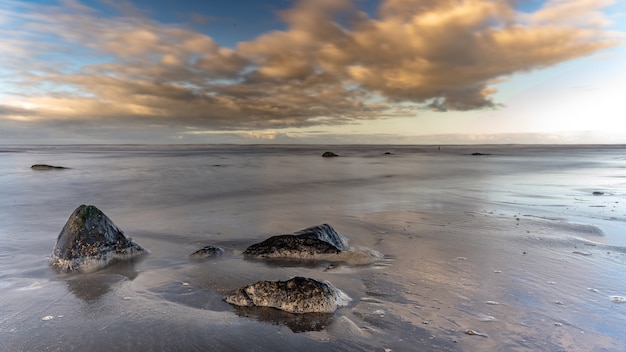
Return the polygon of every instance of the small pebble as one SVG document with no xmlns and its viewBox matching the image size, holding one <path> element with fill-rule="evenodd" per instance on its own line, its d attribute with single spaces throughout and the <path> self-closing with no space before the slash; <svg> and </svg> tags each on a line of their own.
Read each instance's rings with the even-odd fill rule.
<svg viewBox="0 0 626 352">
<path fill-rule="evenodd" d="M 626 303 L 626 297 L 622 296 L 609 296 L 611 302 L 616 303 Z"/>
<path fill-rule="evenodd" d="M 501 304 L 495 301 L 486 301 L 485 303 L 489 305 L 498 305 Z"/>
<path fill-rule="evenodd" d="M 46 316 L 45 316 L 40 319 L 43 321 L 48 321 L 54 319 L 54 317 L 50 315 Z"/>
</svg>

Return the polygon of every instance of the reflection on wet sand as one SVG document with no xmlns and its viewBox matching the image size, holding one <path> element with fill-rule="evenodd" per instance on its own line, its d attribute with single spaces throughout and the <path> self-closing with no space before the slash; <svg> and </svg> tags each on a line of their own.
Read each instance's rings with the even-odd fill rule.
<svg viewBox="0 0 626 352">
<path fill-rule="evenodd" d="M 275 325 L 282 325 L 286 326 L 293 332 L 298 333 L 312 331 L 321 331 L 327 328 L 333 321 L 334 314 L 330 313 L 312 313 L 298 314 L 285 312 L 274 308 L 260 307 L 235 307 L 235 313 L 241 317 L 252 318 L 257 320 Z"/>
<path fill-rule="evenodd" d="M 118 286 L 125 281 L 131 281 L 137 278 L 139 274 L 135 269 L 135 265 L 138 259 L 133 260 L 115 262 L 107 268 L 98 272 L 87 274 L 58 274 L 66 281 L 67 286 L 71 293 L 78 298 L 87 302 L 93 302 L 97 301 L 110 292 L 114 291 L 114 287 Z"/>
</svg>

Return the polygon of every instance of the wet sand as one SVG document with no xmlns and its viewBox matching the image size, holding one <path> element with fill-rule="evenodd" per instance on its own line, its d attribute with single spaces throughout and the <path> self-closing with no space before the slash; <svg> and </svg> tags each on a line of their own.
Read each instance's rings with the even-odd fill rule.
<svg viewBox="0 0 626 352">
<path fill-rule="evenodd" d="M 559 208 L 522 206 L 525 177 L 513 182 L 510 195 L 493 194 L 503 186 L 492 177 L 484 181 L 458 176 L 461 184 L 435 178 L 408 177 L 400 171 L 406 159 L 395 170 L 367 171 L 370 176 L 358 181 L 345 175 L 362 175 L 364 158 L 347 160 L 357 165 L 334 164 L 332 169 L 351 182 L 342 182 L 336 173 L 333 178 L 296 186 L 279 183 L 267 192 L 249 192 L 156 204 L 142 208 L 115 208 L 107 205 L 109 199 L 103 196 L 101 209 L 127 234 L 152 252 L 149 256 L 86 275 L 57 274 L 46 265 L 55 238 L 73 207 L 40 220 L 56 219 L 49 233 L 33 230 L 32 236 L 6 236 L 1 254 L 0 351 L 65 350 L 118 351 L 295 351 L 626 351 L 626 306 L 613 296 L 626 296 L 626 249 L 604 243 L 606 230 L 595 224 L 593 216 L 583 217 L 575 204 L 610 206 L 618 197 L 593 198 L 587 190 L 599 185 L 573 186 L 569 189 L 584 189 L 569 202 L 550 200 Z M 270 309 L 237 309 L 222 300 L 225 292 L 261 280 L 286 280 L 295 275 L 330 281 L 352 298 L 351 303 L 332 314 L 294 315 Z M 359 255 L 339 263 L 323 262 L 295 263 L 246 260 L 241 256 L 246 247 L 272 235 L 288 233 L 326 222 L 349 239 L 349 245 L 360 254 L 376 251 L 382 255 L 366 262 Z M 191 262 L 187 255 L 208 244 L 221 247 L 226 251 L 220 258 Z M 617 219 L 603 218 L 619 227 L 623 214 L 617 207 Z M 473 161 L 453 168 L 472 168 Z M 19 228 L 19 224 L 9 222 L 7 228 Z M 567 217 L 572 212 L 579 221 L 573 221 Z M 547 185 L 558 182 L 546 176 Z M 551 194 L 552 188 L 537 193 Z M 519 203 L 501 201 L 503 197 Z"/>
</svg>

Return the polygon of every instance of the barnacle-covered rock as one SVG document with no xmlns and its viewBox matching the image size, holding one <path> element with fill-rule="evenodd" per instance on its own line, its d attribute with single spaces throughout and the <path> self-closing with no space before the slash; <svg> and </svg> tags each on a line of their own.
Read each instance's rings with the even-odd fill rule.
<svg viewBox="0 0 626 352">
<path fill-rule="evenodd" d="M 129 238 L 125 237 L 122 231 L 101 211 L 93 205 L 81 205 L 72 213 L 58 237 L 50 259 L 50 265 L 63 272 L 89 272 L 97 270 L 106 266 L 115 260 L 123 260 L 130 259 L 136 256 L 147 253 L 147 251 Z"/>
<path fill-rule="evenodd" d="M 238 289 L 225 297 L 225 301 L 236 306 L 253 307 L 270 307 L 293 313 L 333 313 L 338 307 L 346 306 L 351 299 L 344 293 L 335 287 L 329 282 L 322 282 L 309 278 L 299 277 L 295 277 L 286 281 L 261 281 Z"/>
</svg>

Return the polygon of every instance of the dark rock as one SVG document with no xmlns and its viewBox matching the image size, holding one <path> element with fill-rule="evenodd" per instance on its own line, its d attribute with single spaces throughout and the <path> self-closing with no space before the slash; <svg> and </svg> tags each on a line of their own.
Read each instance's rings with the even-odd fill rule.
<svg viewBox="0 0 626 352">
<path fill-rule="evenodd" d="M 323 225 L 311 227 L 294 233 L 295 234 L 274 236 L 269 238 L 262 242 L 250 246 L 242 253 L 247 257 L 282 258 L 313 259 L 328 254 L 337 254 L 347 249 L 347 241 L 329 225 L 323 223 Z"/>
<path fill-rule="evenodd" d="M 224 251 L 223 250 L 223 249 L 218 247 L 212 246 L 209 245 L 204 247 L 193 253 L 189 255 L 190 259 L 199 260 L 216 257 L 222 255 Z"/>
<path fill-rule="evenodd" d="M 243 254 L 248 257 L 283 258 L 293 258 L 310 259 L 323 254 L 337 254 L 341 252 L 338 248 L 322 240 L 310 238 L 302 238 L 292 235 L 281 235 L 271 237 L 263 242 L 252 245 L 245 250 Z"/>
<path fill-rule="evenodd" d="M 35 164 L 31 166 L 31 169 L 36 170 L 55 170 L 68 169 L 65 167 L 59 166 L 55 166 L 44 164 Z"/>
<path fill-rule="evenodd" d="M 64 272 L 78 271 L 83 272 L 90 272 L 104 267 L 116 260 L 123 260 L 147 253 L 147 251 L 130 239 L 125 237 L 122 231 L 117 228 L 110 219 L 97 208 L 91 205 L 80 205 L 71 215 L 58 237 L 50 261 L 50 265 Z"/>
<path fill-rule="evenodd" d="M 481 156 L 490 155 L 492 154 L 488 154 L 477 152 L 475 152 L 470 155 L 475 156 Z"/>
<path fill-rule="evenodd" d="M 339 250 L 343 251 L 348 249 L 347 240 L 343 236 L 336 232 L 334 228 L 327 224 L 321 224 L 323 225 L 313 226 L 293 233 L 293 235 L 304 238 L 312 238 L 321 240 L 329 243 L 333 245 L 339 249 Z"/>
<path fill-rule="evenodd" d="M 596 196 L 599 196 L 604 195 L 604 192 L 598 191 L 594 191 L 592 194 Z"/>
<path fill-rule="evenodd" d="M 322 157 L 338 157 L 338 155 L 332 152 L 328 151 L 327 151 L 322 154 Z"/>
<path fill-rule="evenodd" d="M 250 307 L 270 307 L 293 313 L 333 313 L 338 307 L 345 306 L 351 300 L 347 295 L 328 282 L 321 282 L 313 279 L 301 277 L 295 277 L 286 281 L 260 281 L 254 284 L 243 287 L 236 290 L 224 298 L 226 302 L 237 306 Z"/>
<path fill-rule="evenodd" d="M 392 155 L 392 153 L 390 152 L 385 152 L 384 155 Z"/>
</svg>

